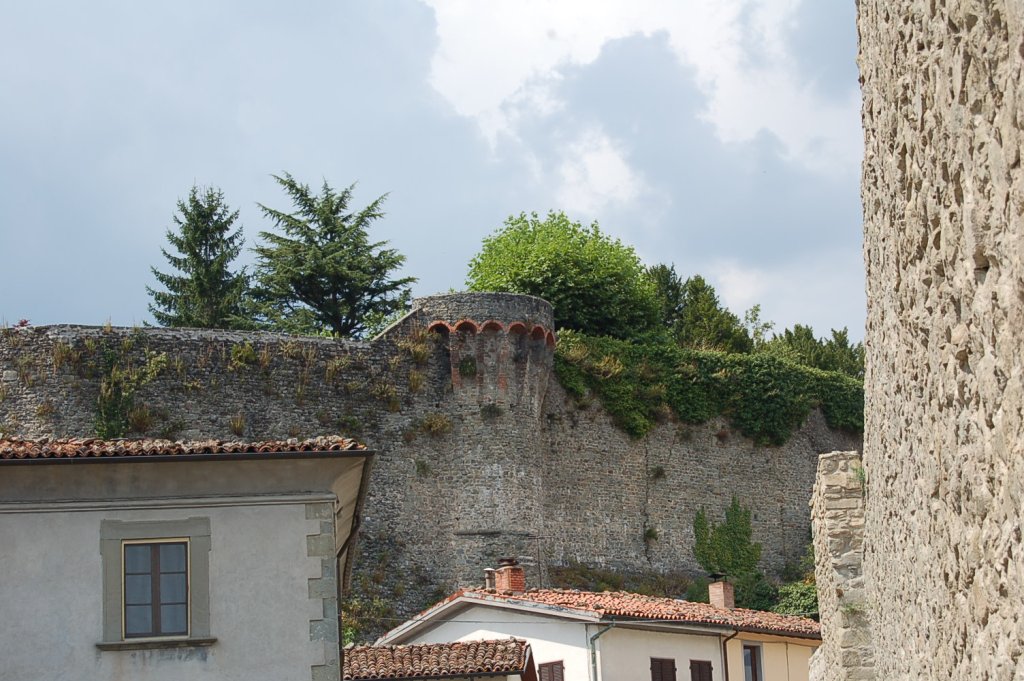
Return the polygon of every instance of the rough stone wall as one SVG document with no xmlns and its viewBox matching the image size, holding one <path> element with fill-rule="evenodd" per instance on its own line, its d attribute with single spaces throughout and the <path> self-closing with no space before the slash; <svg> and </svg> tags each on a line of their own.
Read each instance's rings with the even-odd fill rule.
<svg viewBox="0 0 1024 681">
<path fill-rule="evenodd" d="M 817 558 L 816 579 L 823 632 L 823 644 L 813 653 L 811 678 L 817 681 L 868 681 L 874 679 L 872 642 L 863 574 L 864 488 L 864 472 L 859 452 L 851 451 L 823 454 L 819 460 L 817 476 L 811 501 L 815 554 Z"/>
<path fill-rule="evenodd" d="M 1024 549 L 1022 542 L 1024 479 L 1024 175 L 1020 161 L 1024 146 L 1024 5 L 1019 0 L 862 0 L 858 3 L 865 148 L 863 186 L 868 301 L 865 448 L 867 483 L 865 569 L 878 679 L 1024 679 Z"/>
<path fill-rule="evenodd" d="M 151 436 L 238 439 L 301 437 L 340 432 L 357 436 L 377 452 L 362 523 L 354 586 L 375 589 L 399 606 L 396 617 L 407 615 L 457 586 L 481 584 L 484 568 L 496 566 L 498 557 L 516 555 L 526 564 L 528 584 L 546 584 L 546 565 L 578 561 L 623 570 L 699 570 L 692 557 L 692 517 L 701 506 L 719 518 L 734 494 L 752 508 L 755 537 L 764 544 L 763 563 L 771 571 L 800 556 L 810 536 L 809 499 L 819 452 L 860 447 L 859 438 L 828 429 L 818 411 L 783 447 L 761 447 L 730 431 L 722 420 L 695 427 L 666 422 L 641 441 L 628 438 L 597 404 L 583 410 L 567 397 L 552 373 L 554 342 L 550 304 L 535 298 L 498 294 L 441 296 L 416 301 L 416 311 L 369 344 L 276 335 L 172 329 L 110 329 L 57 326 L 0 332 L 0 431 L 27 436 L 88 436 L 94 433 L 100 384 L 109 380 L 111 365 L 130 372 L 160 365 L 157 376 L 136 389 L 134 424 Z"/>
</svg>

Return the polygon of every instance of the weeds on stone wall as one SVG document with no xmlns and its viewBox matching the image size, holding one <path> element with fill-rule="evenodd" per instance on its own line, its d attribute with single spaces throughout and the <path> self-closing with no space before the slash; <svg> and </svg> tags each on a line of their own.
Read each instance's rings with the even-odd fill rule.
<svg viewBox="0 0 1024 681">
<path fill-rule="evenodd" d="M 408 388 L 411 393 L 417 393 L 421 392 L 424 386 L 426 378 L 424 372 L 414 369 L 409 371 L 408 378 Z"/>
<path fill-rule="evenodd" d="M 329 359 L 325 366 L 325 381 L 329 384 L 334 384 L 351 362 L 351 358 L 347 356 L 342 356 Z"/>
<path fill-rule="evenodd" d="M 398 623 L 397 612 L 393 605 L 395 599 L 393 594 L 387 594 L 382 584 L 383 578 L 378 579 L 377 573 L 367 576 L 363 575 L 356 578 L 355 582 L 341 603 L 343 629 L 342 634 L 342 644 L 347 645 L 359 642 L 369 642 L 380 633 L 389 629 Z M 386 557 L 382 557 L 381 564 L 385 566 L 390 565 Z"/>
<path fill-rule="evenodd" d="M 502 407 L 492 402 L 488 402 L 480 407 L 480 414 L 483 419 L 488 420 L 499 418 L 503 413 Z"/>
<path fill-rule="evenodd" d="M 694 602 L 708 602 L 707 580 L 702 577 L 676 572 L 624 572 L 602 567 L 591 566 L 575 561 L 570 561 L 567 565 L 548 568 L 548 578 L 552 587 L 590 591 L 628 591 L 645 595 L 683 599 Z"/>
<path fill-rule="evenodd" d="M 398 342 L 399 348 L 406 352 L 412 361 L 417 366 L 422 366 L 426 364 L 429 358 L 431 349 L 429 342 L 429 334 L 424 327 L 418 327 L 411 330 L 407 336 Z"/>
<path fill-rule="evenodd" d="M 167 355 L 143 348 L 141 363 L 134 361 L 131 354 L 136 340 L 134 335 L 124 337 L 119 344 L 112 339 L 105 339 L 96 346 L 98 356 L 93 358 L 100 382 L 95 423 L 95 430 L 98 437 L 107 439 L 124 437 L 132 427 L 129 415 L 135 407 L 135 394 L 142 387 L 157 377 L 168 365 Z"/>
<path fill-rule="evenodd" d="M 341 433 L 347 436 L 352 437 L 360 436 L 363 432 L 363 425 L 359 418 L 351 414 L 342 415 L 338 420 L 338 428 Z"/>
<path fill-rule="evenodd" d="M 77 369 L 81 361 L 81 353 L 69 344 L 61 341 L 54 342 L 51 354 L 54 374 L 59 373 L 63 366 L 69 365 Z"/>
<path fill-rule="evenodd" d="M 447 434 L 451 432 L 453 427 L 452 421 L 447 415 L 436 412 L 432 412 L 413 422 L 410 425 L 402 434 L 403 441 L 407 443 L 414 441 L 420 433 L 434 437 L 439 437 Z"/>
<path fill-rule="evenodd" d="M 130 431 L 141 434 L 147 433 L 152 427 L 154 421 L 154 417 L 147 405 L 143 405 L 134 407 L 128 411 L 127 418 Z"/>
<path fill-rule="evenodd" d="M 230 358 L 228 364 L 228 371 L 235 372 L 258 363 L 258 358 L 257 353 L 254 347 L 250 342 L 246 341 L 247 342 L 231 345 Z"/>
<path fill-rule="evenodd" d="M 84 345 L 82 371 L 85 376 L 99 377 L 99 394 L 96 400 L 96 410 L 95 429 L 97 437 L 110 438 L 123 437 L 133 429 L 131 414 L 135 413 L 136 425 L 140 415 L 136 410 L 135 393 L 143 386 L 157 378 L 168 366 L 167 352 L 159 352 L 143 347 L 140 360 L 134 350 L 137 343 L 144 339 L 140 330 L 119 340 L 113 338 L 87 339 Z"/>
<path fill-rule="evenodd" d="M 36 417 L 47 420 L 53 417 L 56 412 L 56 408 L 51 400 L 45 400 L 36 406 Z"/>
<path fill-rule="evenodd" d="M 658 341 L 632 342 L 565 331 L 560 334 L 555 360 L 555 374 L 568 393 L 578 399 L 595 393 L 620 427 L 634 437 L 644 437 L 665 414 L 666 406 L 684 423 L 701 423 L 720 415 L 727 417 L 734 428 L 761 444 L 783 444 L 814 407 L 820 407 L 830 427 L 856 432 L 863 430 L 863 382 L 840 373 L 816 370 L 767 354 L 734 354 L 686 349 Z"/>
<path fill-rule="evenodd" d="M 477 365 L 475 357 L 465 357 L 460 360 L 458 367 L 459 375 L 465 378 L 470 378 L 476 376 L 477 372 Z"/>
</svg>

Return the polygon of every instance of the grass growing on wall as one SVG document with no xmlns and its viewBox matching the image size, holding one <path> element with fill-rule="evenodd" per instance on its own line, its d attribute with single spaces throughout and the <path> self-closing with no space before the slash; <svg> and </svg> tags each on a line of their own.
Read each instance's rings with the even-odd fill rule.
<svg viewBox="0 0 1024 681">
<path fill-rule="evenodd" d="M 556 352 L 555 372 L 564 388 L 577 399 L 584 399 L 590 392 L 599 398 L 619 427 L 634 437 L 644 437 L 669 409 L 684 423 L 702 423 L 718 415 L 726 416 L 738 431 L 762 444 L 782 444 L 800 426 L 812 408 L 820 407 L 830 427 L 855 432 L 863 431 L 863 382 L 839 373 L 812 369 L 765 353 L 739 354 L 684 349 L 664 341 L 632 342 L 562 330 Z"/>
</svg>

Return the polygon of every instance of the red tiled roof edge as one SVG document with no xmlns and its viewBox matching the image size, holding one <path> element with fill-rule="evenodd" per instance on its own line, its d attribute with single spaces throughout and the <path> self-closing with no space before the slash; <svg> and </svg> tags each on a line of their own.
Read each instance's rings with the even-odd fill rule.
<svg viewBox="0 0 1024 681">
<path fill-rule="evenodd" d="M 743 631 L 820 639 L 820 624 L 809 618 L 741 608 L 721 609 L 709 604 L 623 592 L 590 592 L 570 590 L 546 589 L 531 590 L 520 594 L 479 589 L 461 591 L 458 595 L 487 597 L 491 601 L 498 599 L 507 601 L 560 607 L 593 613 L 602 618 L 623 617 L 637 619 L 695 624 L 730 628 Z"/>
<path fill-rule="evenodd" d="M 450 676 L 477 675 L 495 675 L 523 673 L 526 669 L 529 657 L 529 645 L 521 639 L 507 639 L 408 645 L 361 646 L 344 650 L 343 681 L 359 681 L 381 679 L 423 679 Z"/>
<path fill-rule="evenodd" d="M 122 460 L 139 457 L 194 457 L 208 455 L 242 455 L 284 453 L 298 454 L 316 452 L 367 451 L 365 446 L 354 440 L 338 436 L 299 439 L 245 442 L 216 440 L 178 441 L 154 439 L 129 439 L 107 440 L 87 438 L 52 439 L 0 439 L 0 462 L 14 462 L 34 460 Z"/>
</svg>

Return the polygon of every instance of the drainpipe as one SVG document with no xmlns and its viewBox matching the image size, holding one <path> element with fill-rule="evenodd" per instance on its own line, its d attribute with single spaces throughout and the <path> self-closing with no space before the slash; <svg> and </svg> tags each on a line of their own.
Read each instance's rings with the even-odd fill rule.
<svg viewBox="0 0 1024 681">
<path fill-rule="evenodd" d="M 598 681 L 598 673 L 596 655 L 596 640 L 605 633 L 615 626 L 614 622 L 602 628 L 589 638 L 589 642 L 591 657 L 592 677 L 592 681 Z"/>
<path fill-rule="evenodd" d="M 729 681 L 730 678 L 727 651 L 727 643 L 738 635 L 740 631 L 736 630 L 729 636 L 722 640 L 721 648 L 724 676 L 724 681 Z"/>
</svg>

